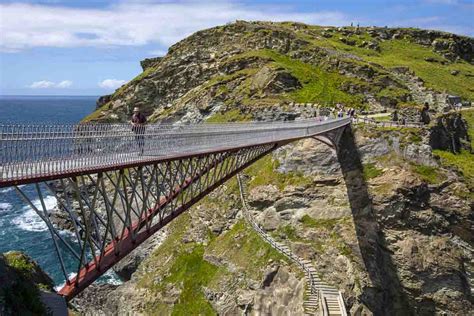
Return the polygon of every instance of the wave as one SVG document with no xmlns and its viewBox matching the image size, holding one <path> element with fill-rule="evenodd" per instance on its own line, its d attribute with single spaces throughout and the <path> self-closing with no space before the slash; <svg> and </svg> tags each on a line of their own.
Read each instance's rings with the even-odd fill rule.
<svg viewBox="0 0 474 316">
<path fill-rule="evenodd" d="M 119 285 L 123 284 L 123 283 L 113 270 L 114 269 L 109 269 L 98 281 L 99 283 L 103 283 L 115 285 Z M 54 288 L 57 292 L 58 291 L 67 283 L 65 281 L 60 284 L 55 286 Z M 68 274 L 68 279 L 70 279 L 76 276 L 78 274 L 74 272 L 72 272 Z"/>
<path fill-rule="evenodd" d="M 13 187 L 10 187 L 2 189 L 1 188 L 0 193 L 6 193 L 14 190 L 14 189 Z"/>
<path fill-rule="evenodd" d="M 66 281 L 62 282 L 61 284 L 54 286 L 54 289 L 57 293 L 66 283 Z M 68 279 L 70 279 L 76 276 L 78 274 L 76 273 L 72 272 L 68 274 Z"/>
<path fill-rule="evenodd" d="M 46 224 L 34 210 L 29 206 L 25 206 L 23 209 L 24 212 L 19 216 L 13 219 L 12 223 L 22 230 L 29 231 L 38 232 L 45 231 L 48 229 Z M 53 196 L 48 196 L 44 198 L 45 206 L 47 210 L 52 210 L 57 204 L 56 198 Z M 35 205 L 42 212 L 42 208 L 41 201 L 38 199 L 33 201 L 33 205 Z"/>
<path fill-rule="evenodd" d="M 103 282 L 104 283 L 115 285 L 119 285 L 123 284 L 123 282 L 117 275 L 113 270 L 114 269 L 110 269 L 101 277 L 104 279 Z"/>
<path fill-rule="evenodd" d="M 7 211 L 11 209 L 12 207 L 13 206 L 9 203 L 6 203 L 0 202 L 0 212 L 5 211 Z"/>
</svg>

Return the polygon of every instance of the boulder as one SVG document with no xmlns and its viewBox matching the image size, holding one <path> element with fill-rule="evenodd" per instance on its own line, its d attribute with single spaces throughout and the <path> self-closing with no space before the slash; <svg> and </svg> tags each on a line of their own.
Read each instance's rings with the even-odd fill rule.
<svg viewBox="0 0 474 316">
<path fill-rule="evenodd" d="M 164 57 L 156 57 L 152 58 L 147 58 L 141 61 L 140 64 L 144 72 L 147 68 L 148 68 L 160 62 L 163 58 Z"/>
<path fill-rule="evenodd" d="M 108 103 L 111 99 L 112 95 L 104 95 L 99 97 L 96 102 L 96 109 L 98 109 L 100 108 L 104 105 Z"/>
<path fill-rule="evenodd" d="M 261 210 L 274 204 L 274 202 L 280 197 L 280 193 L 277 187 L 273 185 L 267 185 L 265 186 L 259 186 L 250 190 L 247 198 L 249 205 L 257 209 Z"/>
<path fill-rule="evenodd" d="M 470 143 L 470 139 L 468 133 L 468 127 L 466 122 L 459 113 L 450 113 L 438 118 L 435 125 L 430 129 L 429 143 L 431 148 L 445 150 L 455 153 L 459 152 L 463 149 L 471 150 Z"/>
<path fill-rule="evenodd" d="M 266 209 L 258 216 L 258 220 L 261 227 L 267 231 L 272 231 L 277 229 L 280 224 L 280 217 L 274 207 L 270 207 Z"/>
</svg>

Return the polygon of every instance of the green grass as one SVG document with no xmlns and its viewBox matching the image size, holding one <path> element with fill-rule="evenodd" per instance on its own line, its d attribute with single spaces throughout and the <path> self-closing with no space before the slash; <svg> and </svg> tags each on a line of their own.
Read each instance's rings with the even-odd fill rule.
<svg viewBox="0 0 474 316">
<path fill-rule="evenodd" d="M 239 122 L 248 121 L 252 118 L 250 116 L 242 114 L 238 108 L 236 108 L 223 112 L 218 112 L 214 114 L 205 121 L 208 123 L 215 123 L 234 122 Z"/>
<path fill-rule="evenodd" d="M 252 57 L 256 56 L 273 61 L 270 64 L 275 68 L 284 68 L 300 81 L 303 87 L 293 92 L 286 94 L 287 97 L 297 102 L 304 103 L 319 103 L 325 105 L 333 105 L 338 102 L 353 107 L 359 108 L 363 107 L 362 101 L 362 97 L 358 95 L 352 95 L 340 90 L 340 86 L 345 82 L 350 82 L 360 84 L 364 83 L 356 79 L 345 77 L 336 72 L 328 72 L 319 67 L 305 63 L 274 51 L 265 49 L 247 52 L 237 56 L 233 59 L 240 58 Z"/>
<path fill-rule="evenodd" d="M 375 178 L 382 174 L 383 172 L 382 170 L 377 168 L 374 163 L 368 163 L 363 165 L 363 175 L 365 180 L 369 180 L 373 178 Z"/>
<path fill-rule="evenodd" d="M 170 285 L 180 290 L 181 292 L 177 302 L 173 305 L 166 304 L 159 300 L 146 302 L 145 308 L 145 312 L 151 314 L 196 315 L 200 313 L 203 315 L 215 315 L 212 307 L 205 297 L 203 291 L 203 287 L 207 286 L 221 269 L 203 259 L 204 249 L 203 245 L 195 243 L 184 243 L 183 239 L 189 228 L 190 216 L 188 213 L 183 213 L 170 224 L 167 237 L 164 241 L 141 265 L 137 275 L 137 283 L 138 287 L 146 289 L 152 293 L 164 293 Z M 158 298 L 160 294 L 155 294 Z"/>
<path fill-rule="evenodd" d="M 474 150 L 474 107 L 473 109 L 465 110 L 462 111 L 462 116 L 466 121 L 468 125 L 468 134 L 470 138 L 471 144 L 471 148 L 473 148 Z"/>
<path fill-rule="evenodd" d="M 434 167 L 423 165 L 412 164 L 412 171 L 415 173 L 424 181 L 431 184 L 438 184 L 445 180 L 446 178 L 444 174 L 440 173 L 437 167 Z"/>
<path fill-rule="evenodd" d="M 274 236 L 279 237 L 284 236 L 284 238 L 289 240 L 292 241 L 302 241 L 302 239 L 297 235 L 296 228 L 292 225 L 287 225 L 283 226 L 280 226 L 273 234 Z"/>
<path fill-rule="evenodd" d="M 175 259 L 167 277 L 162 282 L 169 283 L 177 285 L 181 287 L 182 291 L 177 303 L 174 305 L 172 315 L 216 315 L 211 305 L 204 295 L 202 288 L 208 284 L 213 278 L 216 273 L 218 268 L 203 259 L 204 250 L 204 246 L 200 245 L 195 245 L 189 253 L 182 253 Z"/>
<path fill-rule="evenodd" d="M 334 219 L 315 219 L 311 217 L 308 215 L 304 215 L 301 219 L 300 221 L 304 226 L 314 228 L 331 230 L 342 220 L 338 218 Z"/>
<path fill-rule="evenodd" d="M 388 114 L 384 116 L 379 116 L 372 118 L 376 121 L 381 121 L 379 122 L 385 121 L 383 122 L 391 121 L 392 116 L 390 115 L 392 114 Z"/>
<path fill-rule="evenodd" d="M 301 38 L 315 45 L 329 48 L 353 54 L 362 58 L 366 61 L 375 63 L 385 67 L 407 66 L 414 71 L 416 75 L 423 79 L 427 86 L 442 92 L 446 91 L 451 94 L 455 94 L 470 100 L 474 100 L 474 77 L 465 76 L 465 74 L 474 75 L 474 66 L 464 61 L 460 61 L 452 63 L 428 47 L 412 42 L 409 38 L 383 41 L 379 43 L 381 51 L 379 52 L 365 48 L 357 47 L 364 40 L 368 42 L 373 40 L 364 29 L 361 29 L 361 34 L 347 37 L 356 41 L 356 45 L 352 46 L 342 43 L 339 38 L 344 37 L 341 32 L 333 31 L 333 38 L 316 37 L 306 34 L 300 34 Z M 432 58 L 439 61 L 445 62 L 447 64 L 433 63 L 427 62 L 424 58 Z M 317 26 L 309 26 L 313 30 L 321 34 L 322 29 Z M 451 75 L 452 70 L 457 70 L 461 73 L 455 77 Z"/>
<path fill-rule="evenodd" d="M 438 150 L 434 150 L 433 153 L 441 158 L 441 163 L 446 166 L 452 167 L 459 171 L 463 175 L 471 189 L 474 189 L 474 154 L 473 154 L 466 150 L 462 150 L 460 154 L 454 154 L 450 152 L 446 151 Z"/>
<path fill-rule="evenodd" d="M 382 97 L 387 97 L 391 99 L 395 99 L 398 100 L 402 97 L 410 93 L 409 92 L 409 91 L 405 89 L 398 88 L 392 87 L 388 87 L 383 89 L 376 94 L 379 98 Z"/>
<path fill-rule="evenodd" d="M 459 95 L 470 100 L 474 100 L 474 90 L 471 89 L 474 85 L 474 78 L 461 75 L 453 76 L 449 73 L 453 70 L 459 70 L 463 74 L 474 74 L 474 66 L 463 61 L 442 65 L 438 63 L 431 63 L 424 60 L 427 57 L 448 61 L 433 51 L 429 48 L 406 40 L 391 40 L 382 42 L 380 44 L 382 52 L 378 54 L 372 54 L 364 56 L 366 60 L 379 64 L 386 67 L 406 66 L 415 72 L 416 75 L 423 79 L 427 86 L 431 87 L 439 91 L 448 91 L 449 93 Z"/>
<path fill-rule="evenodd" d="M 216 238 L 207 248 L 207 252 L 224 258 L 239 267 L 242 272 L 254 279 L 261 279 L 263 275 L 263 269 L 267 266 L 270 259 L 274 261 L 288 261 L 284 256 L 274 249 L 266 242 L 244 221 L 240 219 L 230 230 Z"/>
<path fill-rule="evenodd" d="M 26 277 L 30 277 L 33 272 L 35 268 L 35 266 L 33 262 L 29 261 L 25 255 L 19 252 L 12 251 L 5 254 L 4 256 L 8 265 L 13 268 L 24 276 Z"/>
<path fill-rule="evenodd" d="M 290 185 L 297 186 L 307 186 L 312 183 L 312 179 L 298 172 L 290 172 L 282 173 L 277 170 L 279 166 L 278 160 L 273 159 L 271 155 L 267 155 L 248 167 L 245 171 L 246 174 L 249 174 L 254 176 L 252 180 L 248 184 L 250 189 L 257 186 L 272 184 L 276 186 L 281 190 Z"/>
</svg>

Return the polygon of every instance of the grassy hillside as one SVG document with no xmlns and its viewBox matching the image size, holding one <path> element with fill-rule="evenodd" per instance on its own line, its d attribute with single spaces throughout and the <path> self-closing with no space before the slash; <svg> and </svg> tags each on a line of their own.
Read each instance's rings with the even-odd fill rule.
<svg viewBox="0 0 474 316">
<path fill-rule="evenodd" d="M 131 109 L 136 106 L 141 107 L 152 121 L 167 120 L 178 120 L 190 112 L 196 113 L 191 120 L 205 120 L 214 115 L 234 111 L 232 118 L 251 120 L 256 118 L 253 108 L 266 108 L 276 104 L 311 103 L 325 107 L 331 107 L 338 103 L 351 107 L 368 110 L 372 109 L 418 107 L 426 101 L 432 103 L 434 109 L 441 110 L 447 94 L 459 95 L 466 101 L 474 101 L 474 39 L 446 33 L 409 29 L 361 28 L 350 27 L 340 28 L 313 26 L 295 23 L 239 22 L 198 32 L 171 47 L 167 55 L 147 68 L 138 76 L 120 88 L 94 113 L 84 120 L 121 121 L 128 119 Z"/>
</svg>

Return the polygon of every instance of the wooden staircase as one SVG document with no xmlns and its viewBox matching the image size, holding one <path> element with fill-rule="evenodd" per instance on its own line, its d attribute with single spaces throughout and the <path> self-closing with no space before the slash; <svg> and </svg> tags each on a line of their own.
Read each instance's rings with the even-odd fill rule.
<svg viewBox="0 0 474 316">
<path fill-rule="evenodd" d="M 244 211 L 244 217 L 247 221 L 257 233 L 275 249 L 290 259 L 300 267 L 305 274 L 306 280 L 305 300 L 303 304 L 305 315 L 317 315 L 330 316 L 334 315 L 347 316 L 345 305 L 341 292 L 336 288 L 327 284 L 320 279 L 311 261 L 301 258 L 294 254 L 288 246 L 282 243 L 277 241 L 263 230 L 252 217 L 251 212 L 246 199 L 246 184 L 243 180 L 241 174 L 237 174 L 237 179 L 239 186 L 241 199 Z"/>
</svg>

